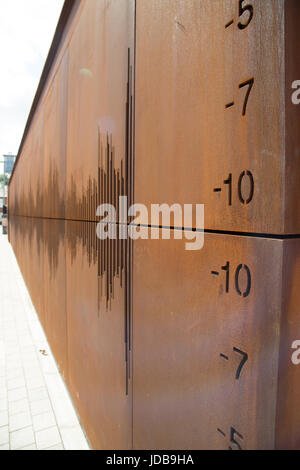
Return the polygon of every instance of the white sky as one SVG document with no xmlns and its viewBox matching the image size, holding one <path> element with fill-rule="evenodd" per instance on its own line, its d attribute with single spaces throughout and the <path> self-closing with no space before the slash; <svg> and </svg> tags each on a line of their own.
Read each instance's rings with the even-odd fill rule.
<svg viewBox="0 0 300 470">
<path fill-rule="evenodd" d="M 10 152 L 16 155 L 18 150 L 28 116 L 55 30 L 64 1 L 65 0 L 0 0 L 0 160 L 3 160 L 2 155 Z M 4 167 L 0 164 L 0 174 Z"/>
</svg>

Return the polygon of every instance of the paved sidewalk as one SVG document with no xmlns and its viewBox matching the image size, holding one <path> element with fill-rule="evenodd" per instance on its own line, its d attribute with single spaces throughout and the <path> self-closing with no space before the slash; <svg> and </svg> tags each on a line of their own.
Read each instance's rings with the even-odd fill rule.
<svg viewBox="0 0 300 470">
<path fill-rule="evenodd" d="M 8 242 L 7 237 L 1 234 L 0 239 L 0 450 L 89 450 L 88 444 L 85 438 L 67 391 L 59 373 L 25 285 L 11 247 Z M 43 355 L 40 351 L 46 351 L 47 356 Z M 3 228 L 0 225 L 0 234 Z"/>
</svg>

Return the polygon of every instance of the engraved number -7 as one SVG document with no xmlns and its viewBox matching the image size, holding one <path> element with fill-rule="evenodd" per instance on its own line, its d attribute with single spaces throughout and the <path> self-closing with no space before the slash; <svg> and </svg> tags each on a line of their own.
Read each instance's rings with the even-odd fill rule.
<svg viewBox="0 0 300 470">
<path fill-rule="evenodd" d="M 248 86 L 248 90 L 247 90 L 244 102 L 243 110 L 242 115 L 244 116 L 246 115 L 247 107 L 248 102 L 249 98 L 252 88 L 254 85 L 254 78 L 252 78 L 240 84 L 239 87 L 240 89 L 245 87 Z"/>
<path fill-rule="evenodd" d="M 233 348 L 233 351 L 241 355 L 242 355 L 242 359 L 237 370 L 236 375 L 236 380 L 239 380 L 242 370 L 244 366 L 248 360 L 248 354 L 242 351 L 237 348 Z"/>
</svg>

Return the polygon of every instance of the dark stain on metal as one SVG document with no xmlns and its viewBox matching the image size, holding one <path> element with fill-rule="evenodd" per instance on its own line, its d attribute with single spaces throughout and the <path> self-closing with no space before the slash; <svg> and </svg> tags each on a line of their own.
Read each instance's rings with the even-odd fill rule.
<svg viewBox="0 0 300 470">
<path fill-rule="evenodd" d="M 178 21 L 175 21 L 176 25 L 178 26 L 180 30 L 186 34 L 187 33 L 186 29 L 184 25 Z"/>
</svg>

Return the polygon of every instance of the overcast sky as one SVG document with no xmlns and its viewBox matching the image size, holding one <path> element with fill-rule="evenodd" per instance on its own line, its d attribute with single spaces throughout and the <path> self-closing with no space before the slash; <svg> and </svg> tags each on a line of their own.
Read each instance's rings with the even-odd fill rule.
<svg viewBox="0 0 300 470">
<path fill-rule="evenodd" d="M 0 86 L 0 160 L 2 160 L 2 155 L 9 152 L 17 153 L 27 119 L 43 68 L 52 40 L 63 4 L 63 0 L 0 0 L 0 57 L 1 61 Z M 0 165 L 0 172 L 4 171 Z"/>
</svg>

